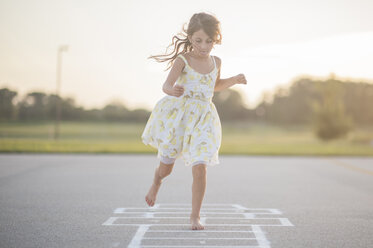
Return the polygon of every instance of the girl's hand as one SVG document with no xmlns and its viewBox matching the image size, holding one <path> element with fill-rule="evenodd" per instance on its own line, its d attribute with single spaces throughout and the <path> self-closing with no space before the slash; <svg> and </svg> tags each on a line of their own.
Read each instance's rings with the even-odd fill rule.
<svg viewBox="0 0 373 248">
<path fill-rule="evenodd" d="M 178 97 L 182 95 L 184 92 L 184 87 L 180 85 L 176 84 L 175 84 L 172 89 L 171 91 L 171 95 L 174 96 Z"/>
<path fill-rule="evenodd" d="M 246 78 L 245 78 L 244 74 L 239 74 L 235 76 L 234 75 L 235 84 L 247 84 Z"/>
</svg>

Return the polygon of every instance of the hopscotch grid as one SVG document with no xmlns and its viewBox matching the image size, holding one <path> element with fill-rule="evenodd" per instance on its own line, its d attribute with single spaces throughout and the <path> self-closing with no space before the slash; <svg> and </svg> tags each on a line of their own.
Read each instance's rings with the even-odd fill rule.
<svg viewBox="0 0 373 248">
<path fill-rule="evenodd" d="M 151 223 L 153 224 L 112 224 L 108 226 L 139 226 L 143 225 L 160 226 L 178 226 L 182 227 L 183 226 L 190 227 L 190 224 L 155 224 Z M 232 227 L 251 227 L 254 225 L 252 224 L 246 224 L 248 225 L 242 224 L 204 224 L 204 226 L 208 226 L 211 227 L 215 226 Z M 260 224 L 260 226 L 283 226 L 285 225 L 267 224 Z"/>
<path fill-rule="evenodd" d="M 251 219 L 260 220 L 283 220 L 285 223 L 284 219 L 287 219 L 285 218 L 257 218 L 249 217 L 244 219 L 242 218 L 221 217 L 207 217 L 205 218 L 212 219 L 224 219 L 241 220 L 247 220 Z M 140 216 L 136 217 L 132 217 L 122 216 L 123 217 L 118 217 L 116 218 L 125 219 L 149 219 L 149 217 Z M 170 219 L 170 217 L 152 217 L 150 218 L 157 219 Z M 171 217 L 174 219 L 191 219 L 188 217 Z"/>
<path fill-rule="evenodd" d="M 269 246 L 263 247 L 265 246 L 260 246 L 254 245 L 256 246 L 238 245 L 231 246 L 221 245 L 141 245 L 141 247 L 150 247 L 161 248 L 159 247 L 168 248 L 173 248 L 186 247 L 190 248 L 191 247 L 202 247 L 219 248 L 231 248 L 231 247 L 235 248 L 239 247 L 244 248 L 266 248 Z"/>
<path fill-rule="evenodd" d="M 102 224 L 109 226 L 138 226 L 139 228 L 128 246 L 129 248 L 142 247 L 229 247 L 266 248 L 270 248 L 270 241 L 266 238 L 265 233 L 261 227 L 268 226 L 295 226 L 286 218 L 266 218 L 262 217 L 258 218 L 257 215 L 280 215 L 283 213 L 277 209 L 269 208 L 247 208 L 238 204 L 203 204 L 211 207 L 201 207 L 201 222 L 207 227 L 251 227 L 253 231 L 239 230 L 235 231 L 223 230 L 193 230 L 150 230 L 151 227 L 166 226 L 177 226 L 182 227 L 186 226 L 190 227 L 190 224 L 176 224 L 144 223 L 130 224 L 126 223 L 122 224 L 114 224 L 119 219 L 147 219 L 152 222 L 158 222 L 163 219 L 189 219 L 189 217 L 172 216 L 170 217 L 155 216 L 163 214 L 179 214 L 177 215 L 187 214 L 190 212 L 174 211 L 171 210 L 192 210 L 191 204 L 166 204 L 156 204 L 152 207 L 142 208 L 130 207 L 132 208 L 116 208 L 113 214 L 140 214 L 143 216 L 129 216 L 111 217 Z M 145 237 L 145 233 L 162 233 L 192 233 L 196 234 L 211 233 L 253 233 L 255 237 L 249 238 L 233 238 L 221 237 L 217 238 L 205 237 Z M 276 220 L 281 224 L 205 224 L 206 219 L 219 220 L 239 220 L 243 221 L 256 220 Z M 199 241 L 201 245 L 156 245 L 142 245 L 142 240 L 190 240 Z M 206 245 L 206 240 L 255 240 L 259 245 Z M 206 215 L 235 215 L 242 216 L 241 218 L 227 217 L 209 217 Z M 230 211 L 228 212 L 218 212 L 220 211 Z M 164 212 L 161 211 L 168 210 Z"/>
<path fill-rule="evenodd" d="M 253 233 L 256 231 L 236 231 L 220 230 L 199 230 L 198 233 L 218 233 L 222 232 L 227 233 Z M 173 232 L 178 233 L 185 232 L 196 233 L 196 231 L 192 230 L 183 230 L 185 231 L 179 230 L 148 230 L 147 233 L 156 232 L 156 233 Z"/>
<path fill-rule="evenodd" d="M 170 210 L 174 209 L 179 210 L 192 210 L 192 208 L 159 208 L 150 207 L 146 208 L 116 208 L 122 210 L 137 210 L 135 209 L 142 210 L 150 210 L 148 211 L 157 210 Z M 229 208 L 208 208 L 202 207 L 201 210 L 228 210 L 232 211 L 243 210 L 261 210 L 274 211 L 274 209 L 256 208 L 235 209 Z"/>
<path fill-rule="evenodd" d="M 220 214 L 224 215 L 225 214 L 230 215 L 228 214 L 235 215 L 251 214 L 256 215 L 279 215 L 276 213 L 257 213 L 259 212 L 253 213 L 249 213 L 242 211 L 237 211 L 232 213 L 228 212 L 208 212 L 201 210 L 200 213 L 203 214 Z M 190 212 L 150 212 L 148 213 L 159 214 L 190 214 Z M 115 214 L 144 214 L 144 212 L 115 212 Z"/>
<path fill-rule="evenodd" d="M 216 238 L 198 237 L 193 238 L 187 237 L 179 237 L 175 238 L 165 237 L 160 238 L 154 237 L 156 238 L 150 237 L 143 237 L 142 240 L 146 239 L 149 240 L 177 240 L 182 239 L 187 240 L 191 239 L 189 240 L 257 240 L 257 238 Z"/>
<path fill-rule="evenodd" d="M 218 205 L 232 206 L 232 204 L 228 203 L 203 203 L 203 205 L 220 206 Z M 162 205 L 175 205 L 180 206 L 178 205 L 184 206 L 191 205 L 191 203 L 162 203 Z"/>
</svg>

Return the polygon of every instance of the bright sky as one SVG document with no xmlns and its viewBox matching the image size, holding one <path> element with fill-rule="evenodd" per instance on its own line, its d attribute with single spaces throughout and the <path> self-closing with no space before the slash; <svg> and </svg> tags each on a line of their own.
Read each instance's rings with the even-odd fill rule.
<svg viewBox="0 0 373 248">
<path fill-rule="evenodd" d="M 74 97 L 77 105 L 88 108 L 101 107 L 114 100 L 120 101 L 131 108 L 143 107 L 150 110 L 159 99 L 165 95 L 161 89 L 169 71 L 164 71 L 166 64 L 147 59 L 151 55 L 162 54 L 171 41 L 172 36 L 180 32 L 183 24 L 188 22 L 193 14 L 199 12 L 213 13 L 221 22 L 223 40 L 221 45 L 217 45 L 211 54 L 222 58 L 221 78 L 227 78 L 243 72 L 248 80 L 248 85 L 236 85 L 231 88 L 241 92 L 248 106 L 256 106 L 264 91 L 273 91 L 277 86 L 288 84 L 301 75 L 326 77 L 332 72 L 342 78 L 373 80 L 373 0 L 283 0 L 279 1 L 259 0 L 204 1 L 196 0 L 185 1 L 165 0 L 150 1 L 138 0 L 59 0 L 0 0 L 0 87 L 8 87 L 19 92 L 21 97 L 28 92 L 37 90 L 54 94 L 56 87 L 56 69 L 57 47 L 64 44 L 69 45 L 69 50 L 63 54 L 62 79 L 61 96 L 66 97 Z"/>
</svg>

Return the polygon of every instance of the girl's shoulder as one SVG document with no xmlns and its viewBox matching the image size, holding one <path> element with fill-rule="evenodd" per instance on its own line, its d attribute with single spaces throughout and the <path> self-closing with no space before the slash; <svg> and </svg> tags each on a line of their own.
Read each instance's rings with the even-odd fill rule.
<svg viewBox="0 0 373 248">
<path fill-rule="evenodd" d="M 180 55 L 179 53 L 175 60 L 175 63 L 179 64 L 182 68 L 182 72 L 183 71 L 188 62 L 187 61 L 184 54 L 180 53 Z"/>
<path fill-rule="evenodd" d="M 217 68 L 219 68 L 220 70 L 221 64 L 221 59 L 217 56 L 213 56 L 216 62 Z"/>
<path fill-rule="evenodd" d="M 184 62 L 185 63 L 187 63 L 186 56 L 185 54 L 187 53 L 181 53 L 177 55 L 176 59 L 178 59 Z"/>
</svg>

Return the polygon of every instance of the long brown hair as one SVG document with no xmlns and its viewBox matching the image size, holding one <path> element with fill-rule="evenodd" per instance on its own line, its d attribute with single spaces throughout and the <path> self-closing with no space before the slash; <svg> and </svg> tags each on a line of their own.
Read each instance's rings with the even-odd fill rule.
<svg viewBox="0 0 373 248">
<path fill-rule="evenodd" d="M 173 46 L 174 49 L 171 53 L 162 55 L 156 55 L 148 57 L 154 59 L 158 62 L 164 62 L 168 61 L 168 67 L 165 71 L 172 67 L 174 61 L 179 54 L 187 52 L 192 51 L 192 45 L 187 37 L 192 37 L 193 33 L 202 29 L 214 42 L 216 44 L 221 44 L 222 37 L 221 32 L 220 23 L 215 16 L 202 12 L 193 15 L 190 20 L 187 29 L 185 29 L 185 22 L 182 28 L 182 32 L 178 33 L 181 37 L 179 37 L 176 35 L 172 37 L 172 42 L 166 49 L 166 54 L 169 47 Z M 178 51 L 182 48 L 181 52 Z"/>
</svg>

